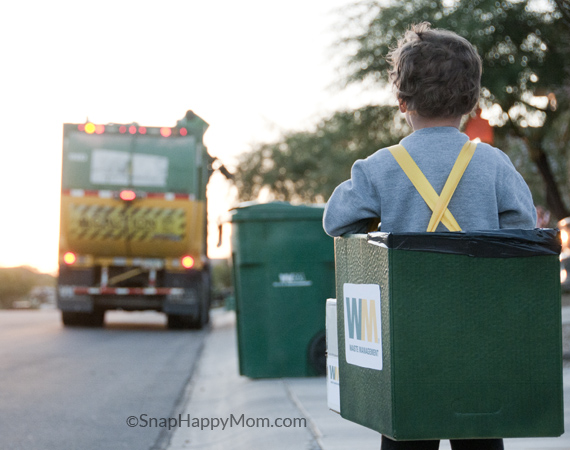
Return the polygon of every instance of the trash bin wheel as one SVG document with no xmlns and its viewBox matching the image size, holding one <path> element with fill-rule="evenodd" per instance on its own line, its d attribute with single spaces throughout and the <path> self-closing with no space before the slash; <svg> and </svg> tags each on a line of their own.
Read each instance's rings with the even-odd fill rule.
<svg viewBox="0 0 570 450">
<path fill-rule="evenodd" d="M 325 331 L 321 331 L 314 336 L 309 345 L 308 350 L 308 356 L 309 364 L 314 370 L 317 375 L 325 376 L 326 372 L 326 336 Z"/>
</svg>

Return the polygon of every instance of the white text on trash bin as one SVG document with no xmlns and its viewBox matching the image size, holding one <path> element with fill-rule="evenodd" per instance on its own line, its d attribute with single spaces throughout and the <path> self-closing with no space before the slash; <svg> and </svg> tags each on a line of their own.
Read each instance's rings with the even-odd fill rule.
<svg viewBox="0 0 570 450">
<path fill-rule="evenodd" d="M 382 345 L 381 322 L 381 295 L 379 285 L 371 284 L 355 284 L 345 283 L 343 287 L 344 297 L 345 350 L 347 363 L 376 370 L 382 370 Z"/>
<path fill-rule="evenodd" d="M 306 279 L 305 273 L 301 272 L 296 272 L 292 273 L 279 273 L 278 275 L 279 281 L 274 282 L 272 283 L 273 287 L 295 287 L 310 286 L 312 285 L 312 281 Z"/>
</svg>

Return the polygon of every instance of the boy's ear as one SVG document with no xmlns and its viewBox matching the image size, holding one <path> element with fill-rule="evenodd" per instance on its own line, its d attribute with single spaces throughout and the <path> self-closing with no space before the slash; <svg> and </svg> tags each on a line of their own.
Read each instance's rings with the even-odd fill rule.
<svg viewBox="0 0 570 450">
<path fill-rule="evenodd" d="M 399 105 L 399 109 L 401 113 L 403 113 L 407 112 L 407 106 L 405 101 L 401 99 L 398 99 Z"/>
</svg>

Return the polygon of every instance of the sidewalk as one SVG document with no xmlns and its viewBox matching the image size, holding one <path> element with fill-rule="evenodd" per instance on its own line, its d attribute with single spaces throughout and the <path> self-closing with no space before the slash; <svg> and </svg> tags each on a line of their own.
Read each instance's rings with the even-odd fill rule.
<svg viewBox="0 0 570 450">
<path fill-rule="evenodd" d="M 185 421 L 190 415 L 190 422 L 186 422 L 174 432 L 168 450 L 218 450 L 235 449 L 252 450 L 268 448 L 275 450 L 295 449 L 312 450 L 337 450 L 355 448 L 362 450 L 380 450 L 380 435 L 376 432 L 348 421 L 327 409 L 325 377 L 251 380 L 238 374 L 235 313 L 220 310 L 212 314 L 212 326 L 191 384 L 182 417 Z M 523 450 L 570 449 L 570 368 L 564 368 L 564 379 L 565 407 L 565 427 L 567 432 L 559 438 L 511 439 L 505 440 L 505 450 Z M 305 418 L 307 426 L 286 428 L 277 426 L 298 418 Z M 570 324 L 570 307 L 564 307 L 563 312 L 563 323 Z M 269 419 L 268 426 L 255 425 L 257 418 Z M 440 450 L 450 449 L 449 441 L 441 441 Z M 201 421 L 205 429 L 186 425 L 187 423 L 196 424 Z M 210 419 L 228 420 L 225 426 Z"/>
</svg>

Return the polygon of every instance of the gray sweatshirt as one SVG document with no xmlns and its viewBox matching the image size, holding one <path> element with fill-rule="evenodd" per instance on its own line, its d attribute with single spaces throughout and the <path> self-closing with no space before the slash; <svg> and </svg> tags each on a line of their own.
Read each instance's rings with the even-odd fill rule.
<svg viewBox="0 0 570 450">
<path fill-rule="evenodd" d="M 323 221 L 325 231 L 332 236 L 366 232 L 370 218 L 381 218 L 381 231 L 396 232 L 426 232 L 432 212 L 405 174 L 388 149 L 381 149 L 364 160 L 357 160 L 352 167 L 351 178 L 337 187 L 326 205 Z M 449 204 L 448 208 L 463 231 L 488 230 L 507 228 L 534 229 L 536 222 L 536 213 L 531 194 L 523 178 L 516 170 L 505 153 L 487 144 L 479 143 L 471 160 Z M 453 127 L 435 127 L 421 129 L 404 138 L 401 142 L 439 195 L 459 154 L 468 137 Z M 441 222 L 436 231 L 449 231 Z"/>
</svg>

